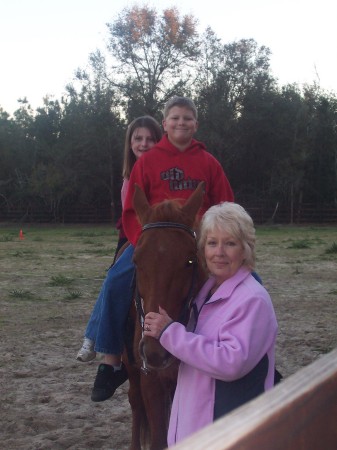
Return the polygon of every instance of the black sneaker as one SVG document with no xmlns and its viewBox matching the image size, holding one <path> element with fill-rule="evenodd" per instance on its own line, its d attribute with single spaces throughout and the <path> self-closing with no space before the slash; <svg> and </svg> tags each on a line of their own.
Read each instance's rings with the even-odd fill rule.
<svg viewBox="0 0 337 450">
<path fill-rule="evenodd" d="M 125 382 L 128 378 L 127 372 L 125 367 L 123 363 L 122 364 L 121 370 L 114 371 L 114 368 L 111 366 L 103 363 L 99 365 L 98 370 L 92 391 L 91 398 L 92 402 L 99 402 L 104 401 L 112 397 L 116 389 Z"/>
</svg>

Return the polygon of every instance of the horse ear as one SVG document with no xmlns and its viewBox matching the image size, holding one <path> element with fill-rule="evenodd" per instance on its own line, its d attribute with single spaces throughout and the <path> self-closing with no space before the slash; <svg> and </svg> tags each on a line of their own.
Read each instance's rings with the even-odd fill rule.
<svg viewBox="0 0 337 450">
<path fill-rule="evenodd" d="M 195 190 L 192 194 L 187 200 L 185 204 L 183 205 L 182 210 L 189 216 L 194 219 L 196 216 L 200 207 L 201 207 L 205 190 L 205 182 L 203 181 L 201 182 L 200 182 Z"/>
<path fill-rule="evenodd" d="M 149 210 L 151 209 L 147 199 L 144 192 L 140 187 L 139 185 L 135 184 L 135 190 L 133 198 L 133 206 L 142 225 L 146 222 L 146 216 L 147 218 Z"/>
</svg>

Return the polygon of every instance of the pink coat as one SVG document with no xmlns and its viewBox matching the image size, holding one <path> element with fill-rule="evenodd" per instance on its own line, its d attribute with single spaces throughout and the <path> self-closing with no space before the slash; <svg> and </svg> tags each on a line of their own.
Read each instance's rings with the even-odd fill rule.
<svg viewBox="0 0 337 450">
<path fill-rule="evenodd" d="M 161 344 L 181 361 L 178 375 L 177 386 L 172 407 L 168 436 L 168 446 L 173 445 L 205 426 L 213 422 L 217 380 L 228 382 L 240 379 L 250 373 L 263 358 L 268 361 L 262 383 L 262 391 L 269 389 L 274 385 L 275 354 L 275 343 L 277 331 L 277 323 L 271 299 L 264 287 L 254 278 L 246 268 L 241 268 L 234 276 L 224 282 L 202 307 L 208 293 L 214 284 L 212 277 L 205 284 L 195 299 L 200 311 L 195 331 L 189 333 L 181 323 L 174 322 L 165 329 L 160 338 Z M 220 402 L 226 402 L 226 394 L 221 394 Z"/>
</svg>

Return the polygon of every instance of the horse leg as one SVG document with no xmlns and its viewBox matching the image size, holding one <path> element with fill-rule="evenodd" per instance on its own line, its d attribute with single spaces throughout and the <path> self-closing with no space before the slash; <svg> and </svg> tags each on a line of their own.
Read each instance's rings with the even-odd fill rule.
<svg viewBox="0 0 337 450">
<path fill-rule="evenodd" d="M 158 372 L 152 371 L 147 374 L 141 374 L 141 389 L 149 426 L 150 438 L 150 450 L 162 450 L 167 448 L 167 432 L 170 406 L 170 399 L 168 394 L 161 382 Z"/>
<path fill-rule="evenodd" d="M 139 370 L 135 368 L 131 368 L 129 365 L 128 369 L 129 381 L 129 390 L 128 394 L 129 402 L 131 407 L 132 415 L 132 430 L 130 450 L 141 450 L 141 433 L 143 418 L 145 414 L 144 407 L 141 394 L 140 381 L 140 377 Z"/>
</svg>

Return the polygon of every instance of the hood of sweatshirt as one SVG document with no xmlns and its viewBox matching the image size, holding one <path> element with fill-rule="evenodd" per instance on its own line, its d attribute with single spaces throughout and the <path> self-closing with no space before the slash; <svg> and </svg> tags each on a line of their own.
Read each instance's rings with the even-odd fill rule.
<svg viewBox="0 0 337 450">
<path fill-rule="evenodd" d="M 201 142 L 194 139 L 191 140 L 190 144 L 183 152 L 173 145 L 169 140 L 166 134 L 162 137 L 162 138 L 149 152 L 160 149 L 160 150 L 171 154 L 192 153 L 197 152 L 201 150 L 203 150 L 207 151 L 205 144 Z"/>
</svg>

